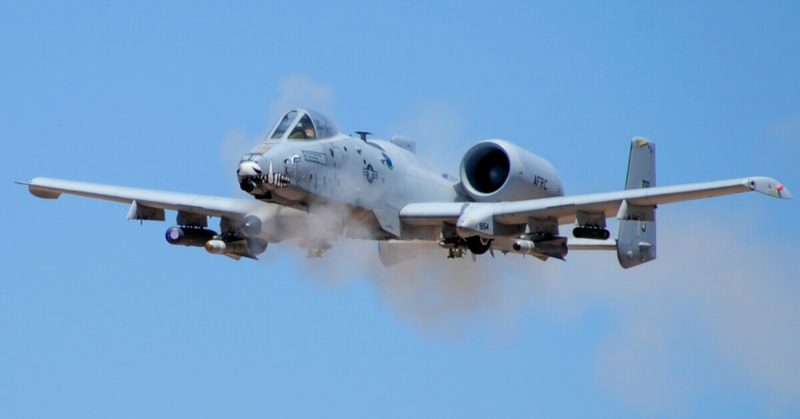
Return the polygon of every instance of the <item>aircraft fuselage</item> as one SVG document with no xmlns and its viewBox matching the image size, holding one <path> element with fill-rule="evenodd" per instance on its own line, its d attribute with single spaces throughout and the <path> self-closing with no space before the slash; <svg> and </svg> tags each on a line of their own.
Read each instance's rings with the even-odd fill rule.
<svg viewBox="0 0 800 419">
<path fill-rule="evenodd" d="M 423 162 L 412 152 L 389 141 L 369 140 L 342 135 L 333 138 L 313 141 L 287 139 L 268 142 L 255 148 L 243 157 L 238 175 L 242 188 L 259 199 L 301 209 L 326 219 L 328 229 L 342 227 L 342 234 L 352 237 L 375 238 L 388 238 L 393 236 L 391 229 L 400 232 L 398 215 L 400 209 L 410 202 L 428 201 L 453 202 L 458 200 L 457 181 L 426 169 Z"/>
</svg>

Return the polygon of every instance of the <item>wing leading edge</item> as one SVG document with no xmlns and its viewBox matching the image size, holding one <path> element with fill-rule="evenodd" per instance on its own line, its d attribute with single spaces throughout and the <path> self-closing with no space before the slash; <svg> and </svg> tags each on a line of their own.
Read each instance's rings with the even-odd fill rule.
<svg viewBox="0 0 800 419">
<path fill-rule="evenodd" d="M 490 215 L 495 222 L 512 225 L 525 224 L 531 218 L 556 218 L 559 224 L 570 224 L 574 222 L 579 211 L 589 213 L 603 213 L 607 217 L 613 217 L 617 215 L 624 200 L 635 206 L 649 206 L 709 198 L 738 193 L 754 191 L 776 198 L 791 199 L 791 193 L 776 180 L 768 177 L 748 177 L 742 178 L 710 182 L 636 189 L 613 192 L 495 203 L 432 202 L 424 203 L 413 203 L 405 206 L 400 213 L 401 220 L 410 225 L 433 225 L 446 222 L 455 224 L 462 215 L 468 211 Z"/>
<path fill-rule="evenodd" d="M 494 203 L 434 202 L 409 204 L 400 210 L 400 218 L 404 224 L 415 226 L 443 226 L 450 224 L 467 245 L 476 238 L 495 241 L 491 246 L 499 250 L 532 255 L 543 260 L 551 256 L 562 260 L 569 250 L 616 250 L 620 265 L 626 269 L 656 259 L 656 233 L 655 208 L 661 204 L 708 198 L 737 193 L 756 191 L 775 198 L 790 199 L 792 194 L 776 180 L 766 177 L 749 177 L 711 182 L 658 187 L 643 187 L 613 192 Z M 606 229 L 606 220 L 609 216 L 620 219 L 617 239 L 609 240 L 610 233 Z M 573 232 L 574 238 L 559 236 L 558 224 L 577 224 Z M 626 182 L 627 187 L 633 187 L 640 182 L 632 182 Z M 649 166 L 647 172 L 652 175 Z"/>
<path fill-rule="evenodd" d="M 172 192 L 75 181 L 38 177 L 28 182 L 16 182 L 23 185 L 27 185 L 30 192 L 37 197 L 48 199 L 57 199 L 62 193 L 66 194 L 130 204 L 135 203 L 140 207 L 179 211 L 197 215 L 213 216 L 231 218 L 242 218 L 247 214 L 258 210 L 266 204 L 256 200 L 250 200 Z"/>
<path fill-rule="evenodd" d="M 15 182 L 27 186 L 32 195 L 47 199 L 55 199 L 64 194 L 130 204 L 127 219 L 165 221 L 165 210 L 177 211 L 176 226 L 167 230 L 166 236 L 167 242 L 186 246 L 205 247 L 208 252 L 227 256 L 236 259 L 242 257 L 255 258 L 266 249 L 268 243 L 282 241 L 293 237 L 306 227 L 305 214 L 297 210 L 259 201 L 154 190 L 39 177 L 27 182 Z M 207 229 L 208 216 L 220 217 L 220 233 Z"/>
</svg>

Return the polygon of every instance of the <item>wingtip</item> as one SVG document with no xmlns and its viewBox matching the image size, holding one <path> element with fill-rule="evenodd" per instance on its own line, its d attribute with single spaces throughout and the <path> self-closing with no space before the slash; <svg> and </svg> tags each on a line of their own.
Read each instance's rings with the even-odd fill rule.
<svg viewBox="0 0 800 419">
<path fill-rule="evenodd" d="M 778 181 L 772 178 L 766 177 L 752 177 L 747 180 L 748 187 L 752 190 L 756 191 L 769 196 L 781 199 L 792 199 L 792 195 L 788 188 Z"/>
<path fill-rule="evenodd" d="M 60 197 L 61 193 L 59 190 L 53 188 L 49 188 L 47 184 L 42 182 L 48 180 L 44 178 L 34 178 L 28 182 L 20 181 L 15 181 L 14 183 L 28 187 L 29 192 L 33 195 L 40 198 L 47 199 L 56 199 Z"/>
<path fill-rule="evenodd" d="M 778 187 L 779 193 L 779 197 L 783 199 L 792 199 L 792 195 L 790 191 L 781 184 L 778 184 L 777 189 Z"/>
</svg>

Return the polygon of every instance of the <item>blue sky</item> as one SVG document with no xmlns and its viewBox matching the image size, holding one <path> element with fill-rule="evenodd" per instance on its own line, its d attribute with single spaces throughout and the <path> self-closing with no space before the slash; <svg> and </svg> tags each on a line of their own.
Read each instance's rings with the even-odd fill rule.
<svg viewBox="0 0 800 419">
<path fill-rule="evenodd" d="M 449 265 L 437 257 L 397 272 L 378 269 L 369 243 L 341 243 L 324 260 L 309 262 L 292 245 L 271 246 L 262 262 L 236 262 L 195 249 L 171 247 L 162 238 L 168 224 L 127 222 L 125 206 L 67 197 L 54 201 L 37 200 L 11 181 L 43 176 L 238 197 L 234 174 L 237 156 L 252 147 L 284 108 L 303 103 L 332 115 L 344 131 L 369 130 L 380 136 L 406 134 L 417 140 L 419 153 L 454 172 L 462 153 L 476 140 L 496 137 L 511 140 L 549 159 L 559 170 L 568 194 L 621 189 L 630 137 L 641 135 L 658 142 L 658 182 L 662 185 L 754 175 L 772 175 L 800 194 L 800 35 L 798 2 L 505 2 L 397 2 L 390 4 L 307 2 L 232 4 L 173 2 L 121 4 L 0 2 L 0 125 L 5 133 L 2 172 L 7 239 L 0 255 L 0 417 L 481 417 L 800 416 L 800 316 L 798 201 L 781 202 L 749 194 L 659 208 L 659 260 L 624 272 L 610 254 L 570 254 L 567 264 L 511 257 Z"/>
</svg>

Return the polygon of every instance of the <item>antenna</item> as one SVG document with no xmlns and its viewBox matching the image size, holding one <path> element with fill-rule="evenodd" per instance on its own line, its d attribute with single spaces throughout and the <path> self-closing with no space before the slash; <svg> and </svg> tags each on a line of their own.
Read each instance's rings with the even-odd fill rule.
<svg viewBox="0 0 800 419">
<path fill-rule="evenodd" d="M 368 135 L 372 135 L 372 133 L 367 131 L 355 131 L 356 134 L 358 134 L 361 140 L 366 141 Z"/>
</svg>

